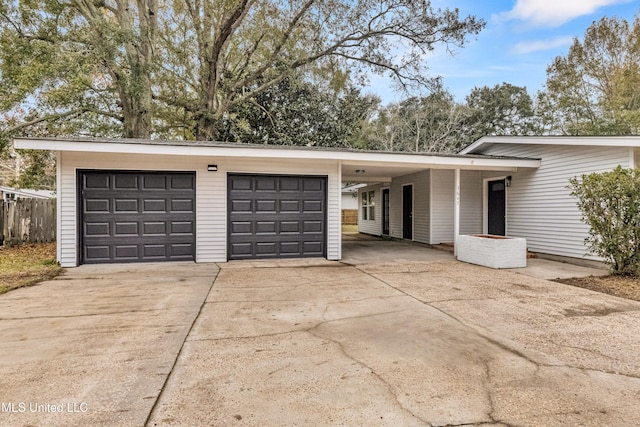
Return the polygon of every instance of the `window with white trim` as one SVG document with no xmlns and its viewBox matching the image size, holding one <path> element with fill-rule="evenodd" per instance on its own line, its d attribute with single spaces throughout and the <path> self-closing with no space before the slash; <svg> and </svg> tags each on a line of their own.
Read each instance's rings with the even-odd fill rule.
<svg viewBox="0 0 640 427">
<path fill-rule="evenodd" d="M 375 220 L 375 191 L 363 191 L 362 194 L 362 219 L 365 220 L 371 220 L 371 221 Z"/>
</svg>

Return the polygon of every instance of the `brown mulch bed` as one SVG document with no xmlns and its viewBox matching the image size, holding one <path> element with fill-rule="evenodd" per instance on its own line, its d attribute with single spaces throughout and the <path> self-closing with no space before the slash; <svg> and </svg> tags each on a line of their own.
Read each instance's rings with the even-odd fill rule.
<svg viewBox="0 0 640 427">
<path fill-rule="evenodd" d="M 590 277 L 565 279 L 557 279 L 553 281 L 612 295 L 637 301 L 640 301 L 640 277 L 614 276 L 605 276 L 601 277 L 589 276 Z"/>
<path fill-rule="evenodd" d="M 0 294 L 22 287 L 32 285 L 52 278 L 60 274 L 62 270 L 58 265 L 56 261 L 56 242 L 52 243 L 27 244 L 11 247 L 6 246 L 0 247 Z"/>
</svg>

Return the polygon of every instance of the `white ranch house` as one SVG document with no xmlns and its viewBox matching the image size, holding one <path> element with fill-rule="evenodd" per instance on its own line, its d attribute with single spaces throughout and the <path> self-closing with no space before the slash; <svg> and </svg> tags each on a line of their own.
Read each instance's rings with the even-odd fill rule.
<svg viewBox="0 0 640 427">
<path fill-rule="evenodd" d="M 359 182 L 368 184 L 359 189 L 360 232 L 432 244 L 455 241 L 460 234 L 501 234 L 526 239 L 529 251 L 588 259 L 583 242 L 588 231 L 567 188 L 569 178 L 586 173 L 610 170 L 617 166 L 634 167 L 639 157 L 640 137 L 485 137 L 455 155 L 371 152 L 303 147 L 290 147 L 183 141 L 16 138 L 15 148 L 52 150 L 57 153 L 58 259 L 63 267 L 71 267 L 86 263 L 192 260 L 196 262 L 224 262 L 229 260 L 298 257 L 324 257 L 330 260 L 341 260 L 342 182 Z"/>
</svg>

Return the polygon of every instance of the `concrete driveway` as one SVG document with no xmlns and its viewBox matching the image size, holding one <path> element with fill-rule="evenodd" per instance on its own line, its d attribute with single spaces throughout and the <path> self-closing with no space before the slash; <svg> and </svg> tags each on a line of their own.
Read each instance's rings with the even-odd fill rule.
<svg viewBox="0 0 640 427">
<path fill-rule="evenodd" d="M 66 270 L 63 276 L 36 286 L 16 290 L 0 296 L 0 426 L 140 426 L 144 424 L 172 368 L 185 339 L 214 281 L 218 268 L 214 265 L 186 263 L 153 264 L 86 266 Z"/>
<path fill-rule="evenodd" d="M 435 254 L 433 258 L 355 265 L 323 261 L 232 262 L 222 265 L 216 279 L 216 266 L 186 264 L 184 268 L 173 264 L 137 267 L 137 273 L 109 273 L 114 266 L 104 267 L 103 274 L 73 269 L 61 279 L 0 296 L 0 388 L 3 402 L 86 402 L 86 412 L 59 413 L 0 413 L 0 425 L 178 425 L 247 426 L 334 425 L 413 426 L 446 425 L 591 426 L 640 425 L 640 303 L 505 271 L 497 271 L 444 259 Z"/>
</svg>

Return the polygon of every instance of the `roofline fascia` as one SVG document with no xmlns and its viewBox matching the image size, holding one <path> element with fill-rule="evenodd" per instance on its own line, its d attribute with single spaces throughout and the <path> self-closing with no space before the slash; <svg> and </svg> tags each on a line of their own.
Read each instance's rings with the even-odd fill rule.
<svg viewBox="0 0 640 427">
<path fill-rule="evenodd" d="M 591 146 L 606 146 L 635 147 L 640 147 L 640 136 L 631 135 L 629 136 L 484 136 L 457 153 L 463 155 L 473 154 L 481 146 L 485 144 L 520 144 L 543 145 Z"/>
<path fill-rule="evenodd" d="M 393 163 L 419 167 L 429 165 L 437 165 L 449 168 L 464 168 L 469 169 L 477 167 L 506 169 L 521 168 L 536 168 L 540 166 L 540 161 L 536 159 L 518 159 L 446 156 L 437 156 L 396 153 L 288 149 L 284 147 L 279 147 L 266 150 L 264 148 L 250 147 L 190 146 L 182 145 L 132 144 L 116 142 L 108 143 L 96 143 L 88 141 L 74 141 L 28 138 L 14 139 L 15 148 L 22 149 L 34 149 L 75 152 L 166 155 L 202 156 L 217 157 L 244 157 L 284 159 L 342 160 L 344 165 L 355 165 L 364 163 L 386 165 Z"/>
</svg>

